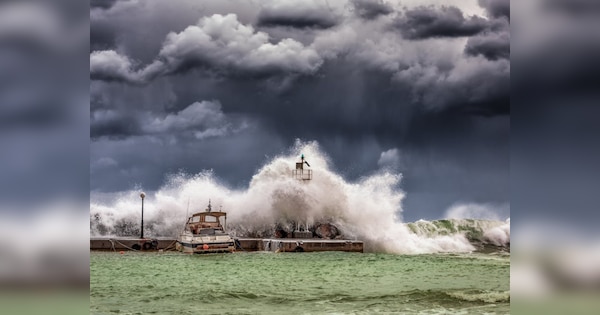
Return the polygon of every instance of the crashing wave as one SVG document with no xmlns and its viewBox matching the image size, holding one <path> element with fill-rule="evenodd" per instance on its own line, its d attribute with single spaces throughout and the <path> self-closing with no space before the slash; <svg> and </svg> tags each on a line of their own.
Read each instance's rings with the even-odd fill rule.
<svg viewBox="0 0 600 315">
<path fill-rule="evenodd" d="M 408 254 L 448 252 L 469 252 L 477 249 L 469 240 L 469 235 L 475 233 L 486 234 L 484 223 L 472 223 L 473 231 L 465 230 L 467 225 L 455 225 L 446 232 L 438 226 L 447 223 L 425 223 L 421 221 L 405 225 L 401 220 L 403 193 L 398 186 L 402 176 L 385 170 L 353 182 L 347 181 L 331 170 L 327 156 L 321 152 L 316 142 L 297 142 L 288 154 L 273 158 L 255 174 L 246 189 L 231 189 L 218 182 L 210 171 L 191 176 L 184 174 L 174 174 L 162 188 L 146 197 L 144 209 L 144 231 L 146 235 L 159 236 L 175 236 L 180 231 L 188 214 L 203 209 L 209 199 L 228 213 L 227 229 L 236 236 L 274 237 L 288 233 L 299 226 L 316 233 L 326 234 L 330 236 L 364 240 L 366 251 L 373 251 Z M 92 236 L 127 235 L 138 235 L 140 209 L 139 188 L 124 192 L 111 194 L 92 193 L 90 227 Z M 296 180 L 291 175 L 294 160 L 301 154 L 305 154 L 310 161 L 314 176 L 309 182 Z M 334 229 L 324 224 L 332 225 L 337 232 L 325 231 Z"/>
</svg>

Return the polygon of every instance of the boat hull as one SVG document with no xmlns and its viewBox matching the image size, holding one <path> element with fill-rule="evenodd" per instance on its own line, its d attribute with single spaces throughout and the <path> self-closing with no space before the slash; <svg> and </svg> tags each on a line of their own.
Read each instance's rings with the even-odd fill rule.
<svg viewBox="0 0 600 315">
<path fill-rule="evenodd" d="M 176 249 L 184 253 L 196 254 L 217 253 L 231 253 L 235 251 L 235 246 L 233 240 L 229 242 L 192 242 L 178 241 L 176 245 Z"/>
</svg>

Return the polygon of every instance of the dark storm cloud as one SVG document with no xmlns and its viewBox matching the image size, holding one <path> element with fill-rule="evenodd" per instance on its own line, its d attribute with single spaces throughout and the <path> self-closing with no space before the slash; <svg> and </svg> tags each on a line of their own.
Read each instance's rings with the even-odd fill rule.
<svg viewBox="0 0 600 315">
<path fill-rule="evenodd" d="M 142 134 L 142 131 L 139 123 L 136 117 L 126 116 L 122 113 L 118 113 L 114 110 L 92 110 L 92 114 L 90 120 L 90 136 L 92 140 L 102 137 L 107 137 L 116 139 L 129 137 L 130 136 Z"/>
<path fill-rule="evenodd" d="M 359 16 L 365 19 L 373 19 L 379 16 L 384 15 L 388 15 L 394 11 L 392 7 L 388 4 L 382 0 L 351 0 L 351 2 L 354 7 L 355 13 Z"/>
<path fill-rule="evenodd" d="M 468 39 L 465 49 L 465 53 L 472 56 L 481 55 L 490 60 L 505 59 L 510 59 L 510 38 L 509 33 L 492 33 L 474 36 Z"/>
<path fill-rule="evenodd" d="M 256 32 L 251 25 L 244 25 L 238 21 L 237 15 L 233 14 L 223 15 L 216 14 L 209 17 L 201 18 L 197 25 L 193 25 L 178 33 L 173 32 L 168 34 L 156 59 L 151 63 L 137 70 L 134 69 L 133 62 L 127 57 L 112 50 L 98 51 L 92 52 L 90 56 L 90 72 L 91 78 L 96 80 L 128 82 L 138 84 L 144 84 L 160 76 L 185 72 L 192 68 L 204 68 L 221 73 L 246 73 L 260 75 L 265 75 L 281 73 L 311 73 L 317 70 L 322 62 L 321 58 L 315 51 L 292 39 L 284 39 L 275 44 L 270 43 L 268 35 L 263 32 Z"/>
<path fill-rule="evenodd" d="M 443 65 L 435 66 L 430 65 L 426 66 L 412 67 L 394 74 L 393 80 L 403 85 L 410 87 L 411 93 L 411 101 L 429 110 L 437 112 L 446 111 L 450 112 L 457 111 L 472 115 L 481 115 L 485 116 L 504 115 L 508 114 L 510 110 L 509 96 L 510 92 L 509 76 L 510 72 L 510 63 L 506 60 L 487 61 L 473 60 L 468 62 L 460 61 L 448 68 Z"/>
<path fill-rule="evenodd" d="M 506 59 L 510 59 L 510 35 L 509 14 L 510 12 L 509 1 L 489 1 L 487 9 L 491 19 L 489 23 L 489 28 L 485 31 L 469 38 L 464 51 L 468 56 L 482 56 L 490 60 Z M 499 14 L 488 7 L 494 8 L 500 5 L 503 9 L 506 5 L 506 14 Z M 480 4 L 486 4 L 480 1 Z"/>
<path fill-rule="evenodd" d="M 420 7 L 406 10 L 403 15 L 396 20 L 396 27 L 399 28 L 405 38 L 412 39 L 420 39 L 444 37 L 460 37 L 471 36 L 480 33 L 488 27 L 488 21 L 478 16 L 465 17 L 459 8 L 452 6 L 443 6 L 438 8 L 434 7 Z"/>
<path fill-rule="evenodd" d="M 90 0 L 90 8 L 95 8 L 108 9 L 112 7 L 118 0 Z"/>
<path fill-rule="evenodd" d="M 325 1 L 305 1 L 295 0 L 293 1 L 275 1 L 267 2 L 258 15 L 257 21 L 257 25 L 267 27 L 279 26 L 299 28 L 309 28 L 326 29 L 337 25 L 340 21 L 341 17 L 329 7 Z"/>
<path fill-rule="evenodd" d="M 111 49 L 115 47 L 117 42 L 117 31 L 113 28 L 111 24 L 106 21 L 96 21 L 90 25 L 90 51 L 105 50 Z"/>
<path fill-rule="evenodd" d="M 92 109 L 90 121 L 91 125 L 91 138 L 95 140 L 102 137 L 106 137 L 114 139 L 122 139 L 133 136 L 153 136 L 159 138 L 181 139 L 192 138 L 199 140 L 215 137 L 220 137 L 241 131 L 247 127 L 247 121 L 229 118 L 223 113 L 221 104 L 217 101 L 200 101 L 191 104 L 180 110 L 164 114 L 159 114 L 148 112 L 132 111 L 128 116 L 113 109 Z"/>
<path fill-rule="evenodd" d="M 217 177 L 236 187 L 245 186 L 254 171 L 272 156 L 287 150 L 297 138 L 316 141 L 331 158 L 335 169 L 346 178 L 353 180 L 377 171 L 382 167 L 397 167 L 403 174 L 402 188 L 408 193 L 406 219 L 437 218 L 454 202 L 507 202 L 508 130 L 510 63 L 505 59 L 465 53 L 465 38 L 433 37 L 426 41 L 405 40 L 399 35 L 400 29 L 389 27 L 395 18 L 375 2 L 366 15 L 379 17 L 370 19 L 356 11 L 356 5 L 365 9 L 366 2 L 330 1 L 332 10 L 340 17 L 335 26 L 327 28 L 269 27 L 253 28 L 260 14 L 274 3 L 249 9 L 228 8 L 237 15 L 202 10 L 197 17 L 186 17 L 188 24 L 173 24 L 169 16 L 155 15 L 161 2 L 150 2 L 142 11 L 128 6 L 128 15 L 135 21 L 145 21 L 152 15 L 162 36 L 152 33 L 144 40 L 120 40 L 135 37 L 147 23 L 133 22 L 130 27 L 120 26 L 114 47 L 92 50 L 90 61 L 92 84 L 92 189 L 99 192 L 128 189 L 139 183 L 152 191 L 164 183 L 166 174 L 183 169 L 192 173 L 211 168 Z M 493 26 L 497 22 L 486 20 L 486 29 L 475 36 L 494 35 L 505 29 Z M 122 8 L 116 4 L 109 15 L 101 15 L 104 25 L 109 27 Z M 460 11 L 459 29 L 480 20 L 464 16 Z M 221 105 L 207 112 L 196 105 L 204 102 Z M 166 31 L 160 21 L 162 16 L 173 31 Z M 300 10 L 291 7 L 290 14 Z M 397 159 L 388 152 L 397 152 Z"/>
<path fill-rule="evenodd" d="M 479 0 L 479 5 L 484 8 L 485 8 L 489 16 L 496 18 L 505 17 L 510 20 L 510 0 Z"/>
</svg>

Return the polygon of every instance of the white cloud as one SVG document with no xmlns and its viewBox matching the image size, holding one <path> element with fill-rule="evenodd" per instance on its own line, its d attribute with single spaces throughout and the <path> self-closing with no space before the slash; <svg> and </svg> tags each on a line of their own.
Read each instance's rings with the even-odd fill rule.
<svg viewBox="0 0 600 315">
<path fill-rule="evenodd" d="M 386 167 L 392 168 L 396 168 L 400 166 L 400 158 L 398 149 L 393 148 L 395 149 L 391 149 L 382 152 L 378 161 L 378 165 L 383 168 Z"/>
</svg>

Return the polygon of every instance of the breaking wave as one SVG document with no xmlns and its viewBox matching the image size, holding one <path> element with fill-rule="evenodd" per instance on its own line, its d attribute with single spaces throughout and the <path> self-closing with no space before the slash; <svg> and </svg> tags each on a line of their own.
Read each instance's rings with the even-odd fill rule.
<svg viewBox="0 0 600 315">
<path fill-rule="evenodd" d="M 354 182 L 348 182 L 331 170 L 327 156 L 321 152 L 316 142 L 305 142 L 297 141 L 294 147 L 286 154 L 274 158 L 265 165 L 253 176 L 247 189 L 228 189 L 209 171 L 194 175 L 181 174 L 171 175 L 164 186 L 146 197 L 144 207 L 145 235 L 175 237 L 182 228 L 188 214 L 204 210 L 210 198 L 214 209 L 221 208 L 228 213 L 227 229 L 235 236 L 273 237 L 275 229 L 294 230 L 297 225 L 310 229 L 321 223 L 330 223 L 336 226 L 345 238 L 365 240 L 365 250 L 407 254 L 447 252 L 468 252 L 476 250 L 467 237 L 468 228 L 459 228 L 468 224 L 456 225 L 444 232 L 442 225 L 425 221 L 405 224 L 401 220 L 403 193 L 398 186 L 402 176 L 384 170 Z M 92 193 L 90 224 L 92 236 L 136 235 L 139 231 L 140 201 L 139 188 L 128 191 L 112 194 Z M 298 181 L 291 176 L 296 161 L 302 153 L 306 156 L 313 171 L 313 179 L 309 181 Z M 491 228 L 496 228 L 499 224 L 478 223 L 470 225 L 481 235 Z"/>
<path fill-rule="evenodd" d="M 510 302 L 510 291 L 494 291 L 478 290 L 462 291 L 458 290 L 456 291 L 445 292 L 446 295 L 455 299 L 470 302 L 496 303 Z"/>
<path fill-rule="evenodd" d="M 489 244 L 502 247 L 510 245 L 510 218 L 505 221 L 475 219 L 446 219 L 430 221 L 422 220 L 406 224 L 411 231 L 416 234 L 425 237 L 433 237 L 441 235 L 449 235 L 462 234 L 473 244 Z"/>
</svg>

